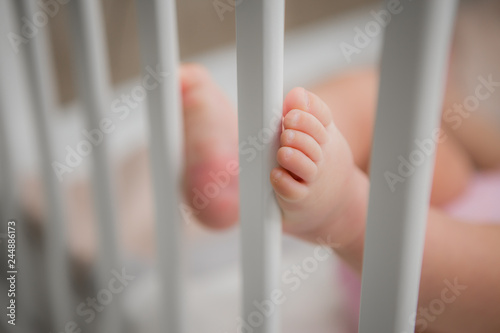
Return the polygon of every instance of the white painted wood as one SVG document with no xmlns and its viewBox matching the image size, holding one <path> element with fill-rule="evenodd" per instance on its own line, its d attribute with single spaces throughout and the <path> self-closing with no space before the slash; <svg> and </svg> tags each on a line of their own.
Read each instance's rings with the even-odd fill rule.
<svg viewBox="0 0 500 333">
<path fill-rule="evenodd" d="M 10 148 L 13 140 L 9 140 L 7 131 L 8 115 L 7 106 L 8 86 L 6 81 L 8 73 L 7 70 L 6 52 L 9 51 L 6 44 L 3 40 L 0 46 L 0 220 L 0 231 L 2 238 L 0 238 L 0 246 L 2 250 L 7 248 L 7 223 L 8 219 L 15 217 L 13 207 L 15 201 L 14 194 L 10 192 L 14 188 L 12 167 L 11 162 L 12 156 Z M 5 36 L 8 32 L 9 28 L 7 24 L 7 15 L 11 13 L 6 0 L 0 0 L 0 35 Z M 7 295 L 8 283 L 2 279 L 0 282 L 0 291 L 3 295 Z M 2 320 L 0 323 L 6 326 L 2 328 L 8 333 L 14 332 L 14 327 L 7 324 L 7 320 Z M 0 307 L 5 310 L 9 305 L 9 301 L 7 297 L 2 296 L 0 302 Z M 1 260 L 7 260 L 6 253 L 2 253 Z M 8 268 L 3 262 L 2 267 Z"/>
<path fill-rule="evenodd" d="M 137 0 L 141 54 L 143 70 L 143 85 L 147 92 L 150 138 L 150 149 L 155 202 L 158 266 L 161 283 L 160 306 L 159 312 L 162 332 L 177 333 L 184 332 L 184 321 L 183 288 L 180 277 L 181 271 L 181 212 L 180 207 L 181 201 L 180 192 L 181 168 L 183 157 L 183 123 L 180 96 L 177 24 L 175 0 Z"/>
<path fill-rule="evenodd" d="M 65 324 L 73 319 L 74 308 L 73 297 L 70 287 L 66 227 L 66 218 L 61 186 L 52 167 L 54 156 L 55 138 L 51 129 L 51 112 L 54 108 L 53 94 L 54 90 L 54 83 L 52 75 L 52 62 L 48 40 L 47 29 L 39 29 L 33 38 L 29 38 L 27 43 L 20 46 L 20 56 L 22 53 L 27 76 L 27 87 L 26 98 L 30 101 L 33 115 L 35 131 L 39 154 L 40 165 L 46 203 L 46 226 L 44 230 L 45 258 L 44 262 L 48 281 L 48 298 L 46 302 L 49 306 L 53 321 L 56 330 L 64 330 Z M 13 2 L 17 11 L 16 13 L 20 27 L 23 23 L 19 18 L 25 17 L 30 18 L 39 10 L 35 0 L 21 0 Z"/>
<path fill-rule="evenodd" d="M 394 16 L 386 31 L 382 58 L 381 81 L 370 174 L 371 184 L 364 255 L 359 333 L 385 332 L 390 333 L 414 333 L 414 315 L 416 311 L 426 223 L 429 205 L 431 182 L 434 162 L 433 143 L 424 151 L 415 141 L 432 140 L 435 129 L 439 128 L 440 113 L 444 93 L 446 66 L 456 4 L 456 0 L 424 0 L 416 1 L 406 0 L 401 2 L 403 10 Z M 401 157 L 414 164 L 410 173 L 397 173 Z M 387 178 L 392 176 L 386 172 L 392 172 L 401 181 L 389 182 Z"/>
<path fill-rule="evenodd" d="M 280 287 L 279 281 L 281 246 L 281 217 L 269 179 L 270 172 L 276 164 L 275 159 L 281 125 L 283 96 L 283 58 L 284 36 L 284 0 L 257 0 L 240 2 L 236 7 L 237 59 L 238 93 L 239 146 L 250 144 L 249 137 L 257 138 L 260 148 L 254 147 L 256 157 L 252 158 L 240 149 L 240 215 L 242 246 L 243 310 L 242 320 L 253 328 L 253 332 L 264 333 L 275 333 L 280 331 L 279 309 L 276 305 L 271 313 L 264 316 L 261 324 L 251 325 L 256 322 L 254 318 L 249 318 L 254 312 L 261 313 L 254 304 L 271 301 L 274 290 Z"/>
<path fill-rule="evenodd" d="M 16 220 L 15 233 L 16 249 L 15 254 L 16 276 L 16 283 L 17 287 L 16 298 L 17 317 L 21 316 L 31 319 L 37 315 L 37 310 L 40 305 L 40 295 L 35 286 L 33 279 L 37 274 L 34 262 L 34 254 L 26 236 L 27 230 L 26 222 L 22 218 L 26 215 L 20 214 L 20 201 L 18 176 L 14 169 L 15 152 L 18 148 L 16 144 L 18 130 L 12 131 L 12 112 L 18 108 L 11 96 L 15 94 L 10 78 L 17 74 L 13 54 L 14 50 L 9 43 L 9 39 L 5 38 L 0 43 L 0 219 L 0 233 L 7 237 L 7 221 Z M 13 22 L 15 18 L 13 9 L 9 0 L 0 0 L 0 35 L 7 36 L 14 31 Z M 21 320 L 17 319 L 15 327 L 7 324 L 6 331 L 11 332 L 16 328 L 23 331 L 33 331 L 32 320 Z M 7 248 L 8 238 L 1 238 L 0 242 L 3 249 Z M 1 305 L 4 310 L 7 306 L 2 300 Z M 6 295 L 8 288 L 2 289 L 2 293 Z M 2 287 L 8 285 L 1 281 Z M 8 301 L 6 296 L 4 300 Z"/>
<path fill-rule="evenodd" d="M 111 164 L 109 159 L 107 134 L 101 131 L 101 123 L 104 118 L 109 118 L 111 102 L 108 56 L 105 34 L 105 29 L 100 0 L 73 0 L 68 4 L 72 34 L 72 49 L 75 60 L 77 88 L 82 105 L 86 120 L 85 130 L 93 136 L 94 143 L 87 138 L 81 138 L 90 142 L 93 148 L 90 156 L 93 163 L 92 181 L 94 205 L 96 214 L 99 245 L 97 263 L 98 284 L 99 288 L 105 288 L 112 277 L 112 270 L 121 270 L 120 255 L 117 231 L 117 218 L 112 181 Z M 100 330 L 107 333 L 119 332 L 118 304 L 114 303 L 102 312 L 102 326 Z"/>
<path fill-rule="evenodd" d="M 12 93 L 9 91 L 8 76 L 15 75 L 12 64 L 9 61 L 7 52 L 13 52 L 8 46 L 7 39 L 3 39 L 0 44 L 0 207 L 3 214 L 1 217 L 2 233 L 7 219 L 16 217 L 14 215 L 10 216 L 13 211 L 13 206 L 16 201 L 14 197 L 18 192 L 15 188 L 14 181 L 14 175 L 12 163 L 13 156 L 11 155 L 13 141 L 9 136 L 7 126 L 9 122 L 8 103 L 8 96 Z M 0 0 L 0 34 L 6 37 L 10 30 L 8 23 L 8 16 L 13 14 L 7 0 Z"/>
</svg>

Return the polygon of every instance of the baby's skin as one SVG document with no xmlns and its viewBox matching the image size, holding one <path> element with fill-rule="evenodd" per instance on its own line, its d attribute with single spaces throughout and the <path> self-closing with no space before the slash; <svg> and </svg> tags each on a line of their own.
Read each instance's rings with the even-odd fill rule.
<svg viewBox="0 0 500 333">
<path fill-rule="evenodd" d="M 361 274 L 364 236 L 369 184 L 367 173 L 373 123 L 373 112 L 376 93 L 376 75 L 365 71 L 315 89 L 323 98 L 303 88 L 292 89 L 285 97 L 283 111 L 283 129 L 276 157 L 279 166 L 271 171 L 269 177 L 282 212 L 283 231 L 310 242 L 327 238 L 335 244 L 334 251 L 356 271 Z M 465 223 L 445 214 L 439 207 L 459 194 L 466 186 L 472 171 L 472 162 L 450 135 L 450 139 L 438 146 L 420 289 L 419 304 L 426 307 L 433 300 L 441 297 L 445 280 L 451 281 L 464 291 L 440 316 L 427 319 L 427 332 L 500 332 L 500 226 Z M 237 117 L 234 108 L 203 67 L 191 64 L 181 66 L 181 76 L 185 129 L 186 167 L 184 177 L 184 190 L 188 204 L 192 205 L 201 223 L 212 228 L 227 228 L 238 221 L 238 180 L 235 174 L 221 192 L 201 208 L 195 204 L 196 196 L 212 179 L 210 174 L 222 170 L 238 159 Z"/>
</svg>

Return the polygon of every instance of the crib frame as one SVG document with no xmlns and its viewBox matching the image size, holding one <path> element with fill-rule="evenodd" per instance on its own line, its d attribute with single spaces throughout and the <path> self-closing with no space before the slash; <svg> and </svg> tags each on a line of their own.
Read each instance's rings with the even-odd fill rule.
<svg viewBox="0 0 500 333">
<path fill-rule="evenodd" d="M 384 332 L 401 333 L 413 332 L 415 323 L 411 319 L 416 310 L 434 155 L 427 156 L 415 173 L 392 188 L 384 175 L 394 168 L 399 156 L 409 156 L 414 149 L 414 140 L 430 137 L 439 124 L 439 112 L 444 92 L 445 70 L 457 0 L 401 0 L 404 10 L 393 18 L 386 30 L 381 69 L 381 81 L 370 174 L 371 183 L 363 267 L 360 333 Z M 282 109 L 283 87 L 284 0 L 253 0 L 236 3 L 236 16 L 239 129 L 239 143 L 267 128 L 272 134 L 271 142 L 252 161 L 240 160 L 240 184 L 243 291 L 242 318 L 255 311 L 254 301 L 268 300 L 279 286 L 281 234 L 280 214 L 268 178 L 275 161 Z M 178 70 L 179 64 L 175 0 L 137 0 L 142 67 L 160 67 L 170 73 L 158 90 L 147 91 L 152 171 L 155 182 L 154 189 L 158 252 L 158 265 L 161 284 L 161 332 L 185 333 L 185 311 L 183 303 L 180 214 L 181 196 L 179 192 L 182 150 L 182 116 Z M 54 138 L 51 132 L 53 84 L 50 69 L 50 55 L 46 33 L 42 30 L 21 49 L 28 85 L 26 95 L 32 108 L 47 208 L 48 223 L 45 233 L 49 302 L 54 330 L 62 330 L 72 317 L 73 299 L 68 278 L 64 202 L 60 186 L 52 169 Z M 98 0 L 74 0 L 69 3 L 74 47 L 78 52 L 76 69 L 77 85 L 89 127 L 96 128 L 109 103 L 110 86 L 101 9 Z M 116 216 L 106 142 L 93 152 L 93 186 L 100 239 L 99 250 L 102 255 L 97 263 L 98 281 L 107 281 L 111 269 L 120 267 L 120 250 L 116 238 Z M 9 88 L 4 78 L 11 69 L 2 63 L 0 71 L 0 174 L 2 203 L 7 203 L 2 220 L 16 215 L 15 202 L 17 197 L 9 158 L 14 145 L 7 138 L 7 106 L 4 102 Z M 0 0 L 1 32 L 4 36 L 8 30 L 7 19 L 34 15 L 35 0 Z M 276 333 L 280 331 L 279 308 L 252 331 L 258 333 Z M 109 333 L 121 331 L 120 309 L 116 308 L 101 325 L 98 331 Z M 9 48 L 3 43 L 0 50 L 1 60 Z"/>
</svg>

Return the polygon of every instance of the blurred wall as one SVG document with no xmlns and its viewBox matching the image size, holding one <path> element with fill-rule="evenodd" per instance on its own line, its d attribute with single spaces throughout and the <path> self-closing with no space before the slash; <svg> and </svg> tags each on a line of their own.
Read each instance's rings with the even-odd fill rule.
<svg viewBox="0 0 500 333">
<path fill-rule="evenodd" d="M 177 4 L 181 59 L 182 58 L 235 41 L 234 4 L 236 0 L 178 0 Z M 106 24 L 111 68 L 111 76 L 114 84 L 134 77 L 139 74 L 139 58 L 135 11 L 135 0 L 102 0 Z M 65 103 L 71 101 L 75 96 L 71 63 L 71 50 L 69 46 L 69 32 L 67 28 L 67 13 L 63 5 L 60 12 L 51 21 L 50 25 L 51 37 L 54 48 L 54 61 L 56 65 L 56 74 L 60 102 Z M 367 4 L 380 2 L 376 0 L 286 0 L 286 29 L 290 29 Z"/>
</svg>

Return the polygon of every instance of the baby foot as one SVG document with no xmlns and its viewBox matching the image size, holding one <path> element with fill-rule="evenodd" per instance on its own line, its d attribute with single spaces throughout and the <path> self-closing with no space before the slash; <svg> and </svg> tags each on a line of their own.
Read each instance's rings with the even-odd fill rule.
<svg viewBox="0 0 500 333">
<path fill-rule="evenodd" d="M 333 123 L 332 114 L 328 106 L 318 97 L 302 88 L 295 88 L 285 97 L 283 115 L 283 130 L 280 140 L 280 147 L 277 153 L 277 161 L 279 165 L 271 171 L 270 178 L 283 214 L 284 226 L 284 231 L 301 236 L 321 229 L 334 219 L 336 214 L 340 214 L 345 203 L 344 197 L 355 167 L 351 151 L 345 139 Z"/>
<path fill-rule="evenodd" d="M 215 228 L 223 228 L 234 224 L 238 218 L 238 152 L 237 115 L 233 107 L 223 93 L 211 78 L 208 72 L 204 67 L 194 64 L 186 64 L 181 67 L 180 71 L 184 116 L 185 153 L 184 191 L 187 199 L 187 203 L 193 210 L 195 215 L 203 224 Z"/>
</svg>

